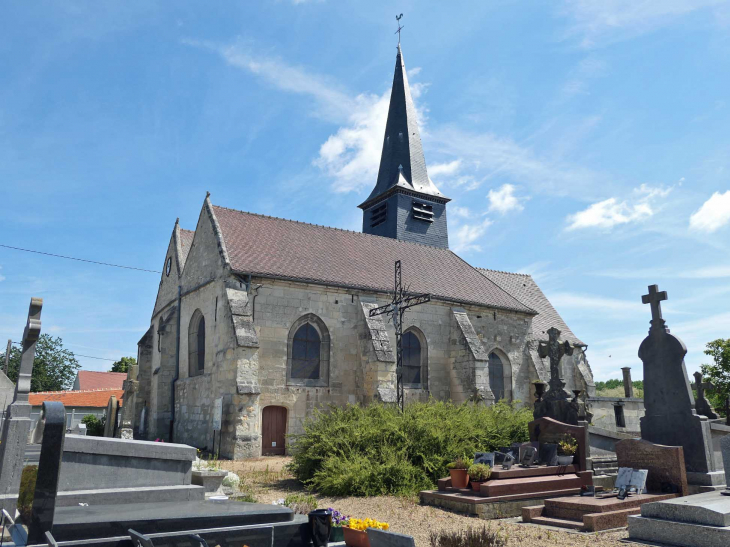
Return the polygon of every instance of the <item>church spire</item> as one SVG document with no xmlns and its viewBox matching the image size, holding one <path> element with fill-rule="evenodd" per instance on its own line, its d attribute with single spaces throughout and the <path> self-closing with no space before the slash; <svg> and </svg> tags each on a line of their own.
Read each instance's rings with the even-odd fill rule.
<svg viewBox="0 0 730 547">
<path fill-rule="evenodd" d="M 450 200 L 441 193 L 428 176 L 417 120 L 416 110 L 413 102 L 405 68 L 400 42 L 397 49 L 395 69 L 379 170 L 376 184 L 370 195 L 359 207 L 364 211 L 363 232 L 400 239 L 411 240 L 448 248 L 446 226 L 445 204 Z M 388 208 L 402 209 L 408 206 L 412 219 L 433 224 L 433 226 L 416 226 L 409 222 L 401 226 L 393 217 L 386 223 L 386 217 L 395 214 L 386 212 Z M 392 196 L 404 194 L 416 199 L 409 199 L 410 207 L 402 198 L 393 202 Z M 382 205 L 387 200 L 391 205 Z"/>
<path fill-rule="evenodd" d="M 389 108 L 378 176 L 376 185 L 368 198 L 360 207 L 362 208 L 392 188 L 397 186 L 428 195 L 445 198 L 428 177 L 426 164 L 416 117 L 416 111 L 412 98 L 403 60 L 402 50 L 399 43 L 397 55 Z"/>
</svg>

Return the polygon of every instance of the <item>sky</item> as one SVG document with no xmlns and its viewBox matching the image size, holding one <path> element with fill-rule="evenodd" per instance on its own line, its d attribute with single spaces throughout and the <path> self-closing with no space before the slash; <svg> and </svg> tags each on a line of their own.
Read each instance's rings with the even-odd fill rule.
<svg viewBox="0 0 730 547">
<path fill-rule="evenodd" d="M 447 209 L 451 249 L 475 266 L 531 274 L 578 337 L 584 341 L 596 381 L 621 377 L 620 367 L 631 366 L 634 379 L 643 377 L 637 348 L 649 329 L 650 311 L 640 300 L 652 283 L 669 292 L 662 309 L 669 328 L 686 343 L 689 374 L 710 358 L 702 354 L 707 341 L 730 337 L 730 15 L 730 4 L 717 0 L 485 1 L 265 0 L 257 2 L 5 2 L 0 27 L 0 244 L 160 272 L 176 217 L 183 228 L 194 229 L 207 190 L 214 205 L 360 231 L 362 202 L 375 184 L 397 45 L 395 14 L 403 13 L 402 51 L 416 105 L 430 178 L 451 201 Z M 136 354 L 136 344 L 149 325 L 160 274 L 60 259 L 0 247 L 0 340 L 21 340 L 30 297 L 43 297 L 42 331 L 62 338 L 86 370 L 108 370 L 116 358 Z"/>
</svg>

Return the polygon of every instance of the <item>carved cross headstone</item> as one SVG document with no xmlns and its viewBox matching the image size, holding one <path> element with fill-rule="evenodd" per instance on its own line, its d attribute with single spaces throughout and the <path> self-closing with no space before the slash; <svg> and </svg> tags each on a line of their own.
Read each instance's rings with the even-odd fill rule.
<svg viewBox="0 0 730 547">
<path fill-rule="evenodd" d="M 538 351 L 541 358 L 549 357 L 550 363 L 550 390 L 564 389 L 565 385 L 560 375 L 559 363 L 564 355 L 570 356 L 573 352 L 573 348 L 567 340 L 562 343 L 558 342 L 561 331 L 552 326 L 547 332 L 549 339 L 547 343 L 543 341 L 539 342 Z"/>
<path fill-rule="evenodd" d="M 703 377 L 700 371 L 694 373 L 695 383 L 690 386 L 696 390 L 696 409 L 698 414 L 706 416 L 710 419 L 715 419 L 719 418 L 708 400 L 705 396 L 705 390 L 714 390 L 715 386 L 709 382 L 703 382 Z"/>
<path fill-rule="evenodd" d="M 395 262 L 394 290 L 392 300 L 389 304 L 372 309 L 368 312 L 370 317 L 374 317 L 378 315 L 386 314 L 390 315 L 395 328 L 397 353 L 396 373 L 397 381 L 397 403 L 402 411 L 404 407 L 403 374 L 402 345 L 402 325 L 405 312 L 410 308 L 430 301 L 430 294 L 411 294 L 402 286 L 401 267 L 401 260 Z"/>
<path fill-rule="evenodd" d="M 642 302 L 651 306 L 652 320 L 648 335 L 641 343 L 638 354 L 643 363 L 645 415 L 641 419 L 641 435 L 644 440 L 667 446 L 683 446 L 686 471 L 697 473 L 706 473 L 715 471 L 710 428 L 707 418 L 696 413 L 695 402 L 684 362 L 687 349 L 683 342 L 669 331 L 662 316 L 660 302 L 668 299 L 666 291 L 659 291 L 657 285 L 651 285 L 648 294 L 642 296 Z"/>
<path fill-rule="evenodd" d="M 124 382 L 124 404 L 121 411 L 121 424 L 117 436 L 123 439 L 133 439 L 134 421 L 136 402 L 136 396 L 139 389 L 138 372 L 138 365 L 131 365 L 128 370 L 128 374 L 127 378 Z"/>
<path fill-rule="evenodd" d="M 3 509 L 8 509 L 10 513 L 14 513 L 24 459 L 26 446 L 31 426 L 30 414 L 32 409 L 28 401 L 36 345 L 41 329 L 41 313 L 43 302 L 41 298 L 31 298 L 27 321 L 23 336 L 21 360 L 13 403 L 7 408 L 7 416 L 3 424 L 0 446 L 0 495 L 9 495 L 12 499 L 4 499 L 1 503 Z"/>
</svg>

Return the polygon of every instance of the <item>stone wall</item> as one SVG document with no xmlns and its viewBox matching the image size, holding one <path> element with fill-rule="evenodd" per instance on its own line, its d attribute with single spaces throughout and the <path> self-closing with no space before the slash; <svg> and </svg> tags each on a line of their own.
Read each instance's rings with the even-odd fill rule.
<svg viewBox="0 0 730 547">
<path fill-rule="evenodd" d="M 644 402 L 641 398 L 595 397 L 589 397 L 588 402 L 590 406 L 590 410 L 593 414 L 592 424 L 598 427 L 609 431 L 622 432 L 634 432 L 640 435 L 640 420 L 644 415 Z M 619 404 L 622 404 L 626 427 L 621 428 L 617 426 L 614 407 Z"/>
</svg>

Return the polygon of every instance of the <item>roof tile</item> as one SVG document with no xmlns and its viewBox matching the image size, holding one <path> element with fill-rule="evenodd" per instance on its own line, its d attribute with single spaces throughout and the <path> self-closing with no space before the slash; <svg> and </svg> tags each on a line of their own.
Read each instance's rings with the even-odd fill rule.
<svg viewBox="0 0 730 547">
<path fill-rule="evenodd" d="M 100 389 L 96 390 L 62 391 L 29 393 L 29 402 L 31 406 L 41 406 L 44 401 L 59 401 L 63 403 L 65 407 L 106 408 L 111 396 L 115 396 L 121 407 L 124 394 L 123 389 Z"/>
<path fill-rule="evenodd" d="M 78 384 L 79 390 L 117 389 L 121 389 L 124 381 L 127 377 L 127 373 L 90 371 L 85 371 L 83 370 L 78 372 Z"/>
</svg>

